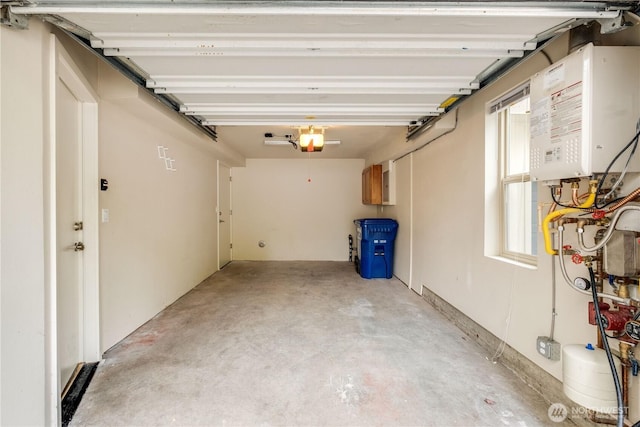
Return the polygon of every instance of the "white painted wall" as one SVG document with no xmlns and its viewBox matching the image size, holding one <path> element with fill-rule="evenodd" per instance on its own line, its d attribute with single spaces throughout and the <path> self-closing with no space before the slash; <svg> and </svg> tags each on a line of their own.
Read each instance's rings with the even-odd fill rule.
<svg viewBox="0 0 640 427">
<path fill-rule="evenodd" d="M 232 164 L 241 164 L 241 159 L 214 142 L 159 103 L 108 65 L 97 59 L 73 42 L 60 36 L 99 95 L 99 174 L 110 182 L 108 191 L 100 193 L 100 209 L 109 209 L 109 222 L 100 224 L 100 265 L 101 351 L 106 350 L 151 318 L 217 269 L 217 159 L 221 158 Z M 167 163 L 159 157 L 158 146 L 164 147 L 175 171 L 167 170 Z"/>
<path fill-rule="evenodd" d="M 100 193 L 100 209 L 109 209 L 109 221 L 100 224 L 100 263 L 101 351 L 109 348 L 217 270 L 217 160 L 221 159 L 230 164 L 242 164 L 242 158 L 221 144 L 216 143 L 162 105 L 107 64 L 90 55 L 83 48 L 61 36 L 99 95 L 99 174 L 109 182 L 109 190 Z M 164 147 L 164 152 L 172 161 L 167 169 L 168 163 L 159 157 L 158 145 Z"/>
<path fill-rule="evenodd" d="M 509 89 L 548 64 L 542 56 L 536 56 L 494 84 L 484 89 L 462 104 L 458 110 L 458 123 L 455 131 L 436 140 L 410 155 L 413 161 L 413 173 L 405 173 L 410 163 L 406 161 L 397 162 L 398 172 L 399 203 L 405 203 L 404 189 L 412 187 L 413 245 L 412 282 L 430 289 L 499 337 L 507 339 L 507 343 L 556 377 L 561 378 L 561 366 L 559 362 L 551 362 L 538 355 L 535 349 L 536 336 L 548 334 L 550 322 L 551 284 L 550 257 L 540 254 L 538 268 L 532 269 L 484 256 L 484 239 L 493 237 L 484 235 L 484 197 L 485 103 Z M 558 295 L 559 312 L 556 329 L 556 339 L 564 344 L 595 340 L 595 330 L 585 322 L 587 298 L 559 284 Z M 567 46 L 559 42 L 551 56 L 557 59 L 565 54 Z M 399 204 L 394 210 L 386 208 L 384 214 L 399 214 L 404 208 Z M 400 274 L 406 275 L 405 263 L 398 258 L 396 265 L 400 267 Z M 371 161 L 377 160 L 381 153 L 371 153 Z M 548 197 L 548 192 L 540 191 L 542 199 Z M 420 146 L 420 139 L 413 144 Z"/>
<path fill-rule="evenodd" d="M 361 159 L 335 159 L 285 159 L 247 159 L 246 168 L 232 168 L 233 232 L 233 259 L 241 260 L 348 260 L 348 234 L 355 234 L 354 218 L 376 217 L 376 208 L 361 204 L 361 175 L 365 161 Z M 257 245 L 261 239 L 267 244 L 263 249 Z"/>
<path fill-rule="evenodd" d="M 412 162 L 412 157 L 408 155 L 396 161 L 393 165 L 396 176 L 396 205 L 382 206 L 379 212 L 379 217 L 387 217 L 396 219 L 398 222 L 398 230 L 394 245 L 394 261 L 393 274 L 410 288 L 412 284 L 412 238 L 413 234 L 412 229 L 412 199 L 411 176 L 412 170 L 411 166 Z M 420 284 L 415 290 L 420 293 Z"/>
<path fill-rule="evenodd" d="M 107 349 L 217 270 L 217 168 L 216 157 L 198 144 L 198 138 L 187 129 L 178 126 L 165 114 L 144 97 L 115 101 L 105 101 L 100 104 L 100 175 L 109 181 L 109 190 L 101 193 L 100 208 L 109 210 L 110 222 L 101 224 L 100 252 L 101 256 L 101 300 L 102 350 Z M 166 169 L 165 160 L 159 158 L 158 145 L 166 147 L 166 153 L 172 160 L 174 171 Z"/>
<path fill-rule="evenodd" d="M 43 119 L 45 90 L 43 72 L 46 67 L 46 38 L 41 23 L 33 22 L 32 31 L 27 32 L 0 27 L 0 136 L 0 233 L 1 237 L 0 250 L 0 425 L 43 425 L 45 421 L 45 331 L 44 244 L 43 143 L 45 129 Z"/>
<path fill-rule="evenodd" d="M 110 210 L 110 221 L 100 226 L 101 348 L 105 350 L 134 330 L 217 269 L 217 160 L 233 165 L 242 165 L 245 159 L 223 145 L 212 141 L 133 85 L 123 77 L 59 32 L 59 37 L 99 97 L 100 175 L 109 180 L 110 189 L 100 194 L 100 206 Z M 45 188 L 48 117 L 47 88 L 50 26 L 32 18 L 28 32 L 0 27 L 0 219 L 0 425 L 45 425 L 56 419 L 55 396 L 48 401 L 47 391 L 55 388 L 55 377 L 47 377 L 46 367 L 49 363 L 46 302 L 47 294 L 47 225 Z M 167 147 L 167 154 L 175 160 L 175 171 L 166 170 L 164 161 L 158 158 L 158 144 Z"/>
<path fill-rule="evenodd" d="M 433 291 L 555 377 L 562 379 L 561 362 L 549 361 L 536 352 L 536 337 L 549 334 L 551 318 L 551 257 L 545 254 L 541 232 L 538 241 L 539 254 L 537 267 L 532 269 L 484 255 L 484 241 L 497 236 L 485 235 L 485 106 L 487 102 L 508 90 L 549 64 L 542 55 L 537 55 L 460 105 L 457 130 L 436 140 L 410 155 L 413 159 L 412 173 L 408 173 L 411 164 L 405 158 L 397 163 L 398 207 L 385 207 L 378 215 L 406 218 L 407 188 L 413 188 L 411 211 L 413 218 L 412 270 L 407 271 L 404 236 L 399 235 L 400 250 L 396 254 L 396 274 L 404 278 L 411 272 L 413 284 L 419 284 Z M 555 339 L 562 344 L 596 342 L 596 328 L 587 323 L 587 305 L 589 297 L 578 293 L 565 284 L 558 270 L 557 289 L 557 311 Z M 567 39 L 563 38 L 546 51 L 557 61 L 567 53 Z M 636 378 L 632 385 L 631 420 L 639 417 L 640 402 L 637 396 L 638 383 Z M 371 153 L 366 163 L 376 163 L 390 158 L 391 147 Z M 540 185 L 538 193 L 542 202 L 550 201 L 549 191 Z M 570 276 L 586 275 L 586 268 L 570 266 Z M 627 34 L 627 44 L 640 44 L 640 37 L 632 38 Z M 406 148 L 398 144 L 395 151 L 401 155 Z M 420 140 L 412 143 L 419 147 Z"/>
</svg>

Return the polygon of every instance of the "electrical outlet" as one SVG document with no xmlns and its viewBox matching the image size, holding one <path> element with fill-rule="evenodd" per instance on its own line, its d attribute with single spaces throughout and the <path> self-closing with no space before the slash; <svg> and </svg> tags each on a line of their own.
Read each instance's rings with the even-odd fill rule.
<svg viewBox="0 0 640 427">
<path fill-rule="evenodd" d="M 548 359 L 556 361 L 560 360 L 561 349 L 561 345 L 557 342 L 548 337 L 544 336 L 538 336 L 537 339 L 537 349 L 538 353 Z"/>
</svg>

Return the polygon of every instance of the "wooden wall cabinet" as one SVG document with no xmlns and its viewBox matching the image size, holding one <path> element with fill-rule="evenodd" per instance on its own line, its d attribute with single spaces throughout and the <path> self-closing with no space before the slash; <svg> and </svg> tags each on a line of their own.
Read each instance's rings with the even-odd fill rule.
<svg viewBox="0 0 640 427">
<path fill-rule="evenodd" d="M 370 204 L 377 205 L 382 204 L 382 165 L 371 165 L 363 170 L 362 175 L 362 204 Z"/>
</svg>

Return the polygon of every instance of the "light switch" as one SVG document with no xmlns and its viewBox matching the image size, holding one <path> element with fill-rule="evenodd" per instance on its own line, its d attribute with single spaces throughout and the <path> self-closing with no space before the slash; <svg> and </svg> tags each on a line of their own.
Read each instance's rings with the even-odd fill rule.
<svg viewBox="0 0 640 427">
<path fill-rule="evenodd" d="M 106 223 L 109 222 L 109 209 L 102 209 L 101 213 L 102 219 L 101 217 L 102 223 Z"/>
</svg>

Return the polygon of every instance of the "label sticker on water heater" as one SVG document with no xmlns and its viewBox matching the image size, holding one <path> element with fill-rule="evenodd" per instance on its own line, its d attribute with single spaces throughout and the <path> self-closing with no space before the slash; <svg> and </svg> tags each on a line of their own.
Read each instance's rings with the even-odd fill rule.
<svg viewBox="0 0 640 427">
<path fill-rule="evenodd" d="M 564 82 L 565 78 L 565 65 L 566 64 L 562 63 L 557 66 L 550 69 L 544 74 L 543 84 L 545 90 L 549 89 L 554 86 L 562 82 Z"/>
<path fill-rule="evenodd" d="M 551 106 L 550 117 L 551 123 L 550 132 L 551 143 L 563 142 L 573 134 L 578 134 L 582 129 L 582 82 L 580 81 L 570 86 L 551 94 Z"/>
</svg>

